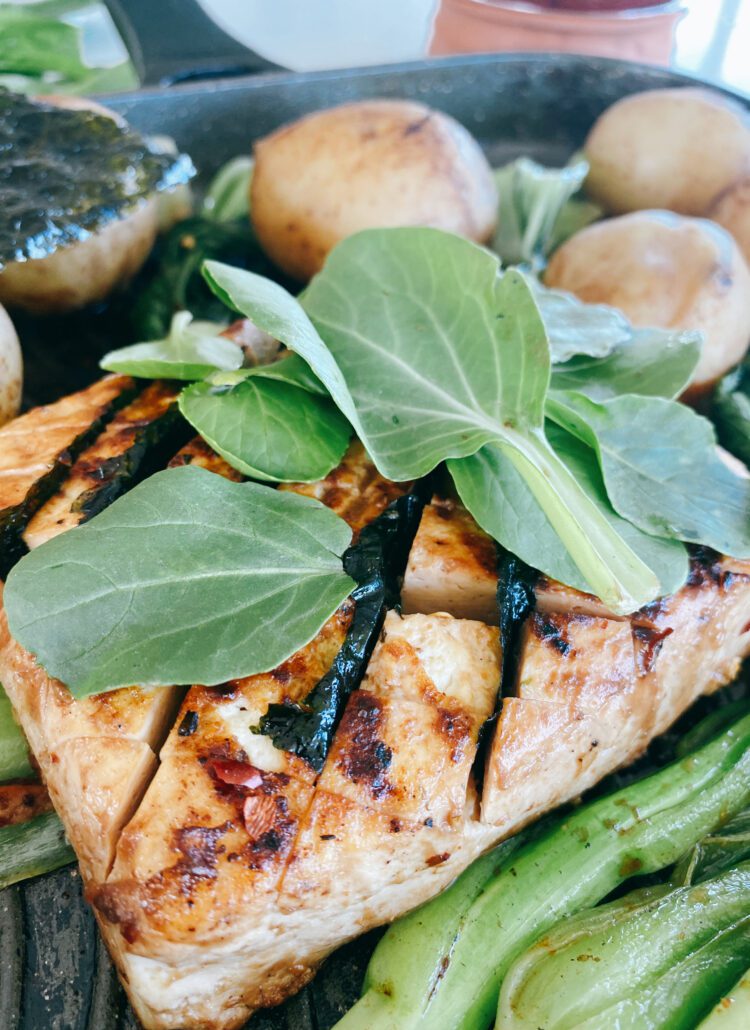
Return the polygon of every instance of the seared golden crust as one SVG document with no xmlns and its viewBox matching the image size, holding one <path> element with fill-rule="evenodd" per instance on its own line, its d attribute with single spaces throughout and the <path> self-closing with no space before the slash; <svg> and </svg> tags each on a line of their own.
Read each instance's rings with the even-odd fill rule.
<svg viewBox="0 0 750 1030">
<path fill-rule="evenodd" d="M 354 440 L 339 465 L 324 479 L 312 484 L 280 484 L 279 489 L 292 491 L 319 500 L 347 522 L 357 536 L 363 527 L 372 521 L 394 500 L 408 492 L 412 483 L 394 483 L 382 477 L 358 440 Z"/>
<path fill-rule="evenodd" d="M 187 465 L 195 465 L 220 475 L 227 479 L 237 482 L 244 480 L 243 475 L 231 466 L 215 452 L 209 446 L 201 437 L 196 436 L 177 452 L 168 464 L 169 468 Z"/>
</svg>

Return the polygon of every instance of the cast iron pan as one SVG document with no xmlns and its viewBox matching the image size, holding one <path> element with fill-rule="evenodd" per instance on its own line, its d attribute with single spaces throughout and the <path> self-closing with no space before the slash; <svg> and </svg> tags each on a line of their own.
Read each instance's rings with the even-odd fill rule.
<svg viewBox="0 0 750 1030">
<path fill-rule="evenodd" d="M 477 136 L 495 165 L 524 152 L 549 163 L 562 163 L 580 146 L 597 114 L 617 99 L 637 90 L 693 84 L 693 80 L 664 70 L 609 60 L 550 55 L 453 58 L 388 68 L 312 74 L 271 74 L 152 89 L 106 100 L 143 132 L 169 133 L 207 175 L 230 157 L 248 151 L 253 139 L 304 113 L 352 99 L 379 96 L 415 98 L 454 115 Z M 82 894 L 79 875 L 72 867 L 0 893 L 0 1026 L 5 1030 L 134 1030 L 138 1025 L 125 1000 Z M 355 1000 L 377 932 L 340 950 L 327 962 L 313 984 L 281 1008 L 256 1015 L 247 1030 L 327 1030 Z M 58 359 L 51 353 L 33 355 L 34 369 L 29 368 L 37 396 L 47 400 L 68 390 Z M 75 341 L 56 340 L 57 354 L 67 341 L 74 356 Z"/>
</svg>

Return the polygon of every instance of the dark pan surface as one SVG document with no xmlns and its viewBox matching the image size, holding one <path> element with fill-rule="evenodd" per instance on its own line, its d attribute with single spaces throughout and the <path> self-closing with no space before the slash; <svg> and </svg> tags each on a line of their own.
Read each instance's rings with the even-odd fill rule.
<svg viewBox="0 0 750 1030">
<path fill-rule="evenodd" d="M 638 90 L 694 84 L 694 80 L 660 69 L 609 60 L 560 55 L 463 57 L 373 70 L 304 74 L 278 74 L 145 91 L 106 100 L 143 132 L 171 134 L 206 176 L 231 157 L 249 151 L 252 140 L 303 114 L 349 100 L 379 96 L 417 99 L 453 115 L 477 136 L 494 165 L 524 153 L 549 163 L 564 163 L 581 143 L 597 115 L 618 98 Z M 136 1030 L 138 1025 L 126 1002 L 82 894 L 80 876 L 72 867 L 0 893 L 0 1029 L 5 1030 Z M 376 932 L 340 950 L 327 962 L 312 985 L 281 1008 L 252 1018 L 247 1030 L 327 1030 L 356 999 L 367 960 L 377 937 Z M 68 329 L 53 353 L 26 352 L 30 400 L 47 400 L 75 387 L 69 366 L 76 359 L 75 340 Z"/>
</svg>

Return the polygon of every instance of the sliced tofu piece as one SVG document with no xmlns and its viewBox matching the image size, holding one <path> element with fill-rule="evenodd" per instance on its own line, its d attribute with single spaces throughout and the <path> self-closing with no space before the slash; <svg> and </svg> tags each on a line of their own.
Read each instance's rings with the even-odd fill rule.
<svg viewBox="0 0 750 1030">
<path fill-rule="evenodd" d="M 159 460 L 179 444 L 178 436 L 184 436 L 184 424 L 176 407 L 179 386 L 157 381 L 149 384 L 137 398 L 118 412 L 90 446 L 81 452 L 59 489 L 32 517 L 23 534 L 24 543 L 31 550 L 60 533 L 86 521 L 102 510 L 145 474 L 160 466 Z"/>
<path fill-rule="evenodd" d="M 594 616 L 623 621 L 627 621 L 627 616 L 623 616 L 612 613 L 602 601 L 593 594 L 583 592 L 540 574 L 534 588 L 536 610 L 543 613 L 556 614 L 578 614 Z"/>
<path fill-rule="evenodd" d="M 567 704 L 510 697 L 504 699 L 486 765 L 482 802 L 482 818 L 507 836 L 546 811 L 580 794 L 618 764 L 613 741 L 617 731 L 602 719 L 586 712 L 573 702 Z"/>
<path fill-rule="evenodd" d="M 128 377 L 110 374 L 86 389 L 66 397 L 56 403 L 34 409 L 8 423 L 0 429 L 0 579 L 4 578 L 12 565 L 24 551 L 21 534 L 29 519 L 54 491 L 67 473 L 80 451 L 92 441 L 107 422 L 136 392 L 135 381 Z"/>
<path fill-rule="evenodd" d="M 619 738 L 624 761 L 634 758 L 645 747 L 654 719 L 654 693 L 635 675 L 634 642 L 630 623 L 587 615 L 544 614 L 536 612 L 526 620 L 520 634 L 517 680 L 513 694 L 519 698 L 580 707 L 583 712 L 597 715 L 611 728 L 608 737 Z"/>
<path fill-rule="evenodd" d="M 655 707 L 651 736 L 664 732 L 699 695 L 713 692 L 737 676 L 741 662 L 750 650 L 750 562 L 721 557 L 710 552 L 702 552 L 693 557 L 688 583 L 676 594 L 653 603 L 632 617 L 637 675 L 654 697 Z"/>
<path fill-rule="evenodd" d="M 354 439 L 340 464 L 325 478 L 314 483 L 296 483 L 280 484 L 279 490 L 290 491 L 319 500 L 347 522 L 356 535 L 386 509 L 390 503 L 410 490 L 412 483 L 394 483 L 381 476 L 359 441 Z"/>
<path fill-rule="evenodd" d="M 458 501 L 434 496 L 430 504 L 426 505 L 409 556 L 402 588 L 402 608 L 405 613 L 424 613 L 447 612 L 457 618 L 480 620 L 492 625 L 499 625 L 499 612 L 496 599 L 497 585 L 497 549 L 493 540 L 478 525 L 470 514 Z"/>
<path fill-rule="evenodd" d="M 481 726 L 493 711 L 500 680 L 501 656 L 498 631 L 480 622 L 454 619 L 447 614 L 399 616 L 393 611 L 386 616 L 382 639 L 377 645 L 361 688 L 351 695 L 320 780 L 320 789 L 391 814 L 397 824 L 401 818 L 431 826 L 454 826 L 462 822 L 471 770 Z"/>
</svg>

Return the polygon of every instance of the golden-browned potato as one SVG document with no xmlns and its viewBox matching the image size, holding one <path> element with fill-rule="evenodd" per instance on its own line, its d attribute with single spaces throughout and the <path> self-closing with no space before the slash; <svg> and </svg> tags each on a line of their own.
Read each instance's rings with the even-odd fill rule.
<svg viewBox="0 0 750 1030">
<path fill-rule="evenodd" d="M 8 264 L 0 273 L 0 303 L 42 313 L 69 311 L 106 297 L 117 284 L 126 282 L 139 270 L 153 246 L 157 230 L 157 198 L 152 197 L 127 215 L 111 223 L 82 241 L 60 248 L 47 257 Z"/>
<path fill-rule="evenodd" d="M 19 341 L 12 322 L 4 309 L 0 306 L 0 425 L 4 424 L 17 414 L 20 406 L 22 383 L 22 359 Z"/>
<path fill-rule="evenodd" d="M 127 282 L 140 268 L 154 245 L 158 226 L 157 197 L 151 197 L 124 216 L 81 241 L 58 249 L 47 257 L 8 264 L 0 273 L 0 303 L 38 313 L 47 313 L 68 311 L 105 298 L 118 284 Z M 124 119 L 108 108 L 87 98 L 58 95 L 49 95 L 38 99 L 58 107 L 79 110 L 89 110 L 122 124 Z"/>
<path fill-rule="evenodd" d="M 737 242 L 750 266 L 750 175 L 734 184 L 722 193 L 708 213 L 708 217 L 728 230 Z"/>
<path fill-rule="evenodd" d="M 585 186 L 587 194 L 611 213 L 616 214 L 645 209 L 662 208 L 689 215 L 705 215 L 720 193 L 750 172 L 750 119 L 741 105 L 718 93 L 698 88 L 649 90 L 624 98 L 607 109 L 595 123 L 583 148 L 590 167 Z"/>
<path fill-rule="evenodd" d="M 586 302 L 608 304 L 621 309 L 636 326 L 699 330 L 704 334 L 704 347 L 691 387 L 695 393 L 711 384 L 742 358 L 750 340 L 750 271 L 735 241 L 724 229 L 706 220 L 680 216 L 664 211 L 644 211 L 610 219 L 588 227 L 571 237 L 552 257 L 544 279 L 547 285 L 570 291 Z"/>
<path fill-rule="evenodd" d="M 329 250 L 343 238 L 365 228 L 412 225 L 440 227 L 482 243 L 490 238 L 496 221 L 497 197 L 491 170 L 478 144 L 463 126 L 444 114 L 414 102 L 377 100 L 348 104 L 309 115 L 255 143 L 256 163 L 251 185 L 251 215 L 258 238 L 273 261 L 294 278 L 306 280 L 320 269 Z"/>
</svg>

